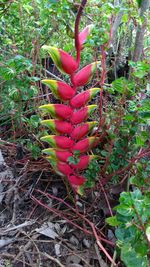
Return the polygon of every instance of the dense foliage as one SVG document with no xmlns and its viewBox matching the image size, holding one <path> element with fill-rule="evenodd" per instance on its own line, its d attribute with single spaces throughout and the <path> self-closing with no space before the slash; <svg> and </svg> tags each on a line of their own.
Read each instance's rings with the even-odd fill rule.
<svg viewBox="0 0 150 267">
<path fill-rule="evenodd" d="M 101 87 L 101 93 L 94 101 L 98 106 L 98 111 L 92 115 L 91 120 L 98 122 L 96 135 L 99 139 L 98 147 L 93 152 L 99 156 L 98 160 L 91 161 L 84 173 L 86 180 L 85 186 L 94 191 L 99 182 L 108 190 L 117 185 L 122 188 L 118 204 L 114 209 L 114 216 L 106 219 L 106 223 L 115 228 L 117 254 L 121 259 L 124 265 L 128 267 L 140 266 L 147 267 L 148 263 L 150 240 L 150 179 L 150 168 L 149 163 L 150 151 L 149 147 L 150 107 L 150 58 L 150 17 L 148 11 L 150 6 L 149 1 L 123 1 L 90 0 L 85 6 L 80 24 L 80 31 L 87 25 L 91 25 L 91 34 L 87 37 L 81 57 L 82 67 L 96 61 L 101 61 L 100 75 L 97 71 L 89 87 Z M 67 75 L 61 75 L 56 69 L 48 55 L 40 48 L 44 45 L 59 47 L 75 56 L 74 41 L 74 23 L 81 1 L 64 0 L 60 1 L 50 0 L 15 0 L 13 1 L 4 1 L 0 6 L 0 79 L 1 97 L 0 110 L 1 114 L 0 121 L 1 138 L 3 142 L 7 141 L 21 144 L 31 152 L 34 159 L 40 157 L 43 146 L 40 141 L 40 137 L 49 133 L 41 126 L 38 107 L 46 103 L 55 101 L 46 85 L 42 85 L 41 80 L 46 78 L 69 82 Z M 70 164 L 77 164 L 79 160 L 78 150 L 70 159 Z M 88 89 L 82 84 L 82 90 Z"/>
</svg>

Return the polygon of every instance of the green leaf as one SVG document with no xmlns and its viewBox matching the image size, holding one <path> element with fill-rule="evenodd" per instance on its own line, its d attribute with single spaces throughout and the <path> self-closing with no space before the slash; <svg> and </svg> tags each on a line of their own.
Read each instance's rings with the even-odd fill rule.
<svg viewBox="0 0 150 267">
<path fill-rule="evenodd" d="M 138 7 L 142 6 L 141 5 L 142 0 L 136 0 L 137 4 L 138 2 Z"/>
<path fill-rule="evenodd" d="M 79 157 L 80 153 L 80 151 L 79 150 L 75 150 L 73 153 L 75 157 Z"/>
<path fill-rule="evenodd" d="M 122 22 L 126 23 L 128 20 L 128 14 L 126 13 L 124 14 L 123 14 L 122 18 Z"/>
<path fill-rule="evenodd" d="M 94 187 L 95 183 L 95 182 L 91 180 L 87 180 L 84 185 L 85 189 L 86 187 L 89 188 L 90 188 Z"/>
<path fill-rule="evenodd" d="M 107 223 L 112 226 L 118 226 L 119 224 L 119 223 L 116 216 L 111 216 L 113 217 L 110 217 L 105 220 L 106 222 Z"/>
<path fill-rule="evenodd" d="M 146 74 L 147 76 L 147 72 L 143 70 L 138 70 L 133 72 L 134 76 L 138 78 L 143 78 Z"/>
<path fill-rule="evenodd" d="M 71 156 L 69 158 L 68 156 L 68 160 L 67 158 L 68 163 L 73 164 L 77 164 L 79 161 L 79 159 L 75 157 Z"/>
<path fill-rule="evenodd" d="M 118 79 L 116 79 L 116 80 L 112 82 L 112 86 L 114 90 L 115 91 L 121 94 L 129 92 L 131 93 L 135 92 L 133 91 L 134 87 L 134 86 L 133 82 L 129 81 L 123 77 L 122 77 Z"/>
<path fill-rule="evenodd" d="M 135 249 L 129 244 L 127 243 L 126 245 L 125 243 L 121 250 L 121 258 L 123 262 L 124 262 L 127 267 L 148 267 L 148 262 L 146 254 L 145 256 L 144 256 L 138 253 L 136 253 Z"/>
<path fill-rule="evenodd" d="M 135 117 L 133 115 L 129 114 L 130 115 L 125 115 L 124 118 L 125 120 L 130 121 L 134 121 Z"/>
<path fill-rule="evenodd" d="M 140 135 L 136 136 L 136 144 L 139 146 L 143 146 L 145 144 L 145 140 L 143 140 L 142 136 L 138 136 Z"/>
<path fill-rule="evenodd" d="M 107 151 L 103 150 L 100 152 L 102 156 L 107 157 L 108 153 Z"/>
<path fill-rule="evenodd" d="M 133 244 L 134 246 L 134 244 L 137 240 L 138 239 L 140 234 L 136 227 L 133 224 L 132 226 L 132 222 L 127 221 L 126 224 L 123 224 L 118 227 L 115 231 L 115 234 L 118 240 L 124 243 L 125 241 L 125 243 L 129 242 Z"/>
<path fill-rule="evenodd" d="M 0 76 L 5 80 L 9 80 L 13 78 L 14 77 L 16 73 L 14 69 L 12 68 L 1 68 Z"/>
</svg>

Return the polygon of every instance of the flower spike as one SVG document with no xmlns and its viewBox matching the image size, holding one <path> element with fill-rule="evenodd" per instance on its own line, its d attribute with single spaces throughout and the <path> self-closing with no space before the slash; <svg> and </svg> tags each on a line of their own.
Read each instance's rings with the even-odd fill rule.
<svg viewBox="0 0 150 267">
<path fill-rule="evenodd" d="M 54 47 L 45 45 L 43 47 L 50 55 L 55 65 L 59 70 L 61 72 L 69 75 L 71 85 L 67 84 L 66 82 L 49 79 L 42 80 L 42 83 L 46 85 L 51 91 L 54 97 L 64 103 L 49 103 L 39 107 L 44 117 L 40 124 L 47 126 L 51 134 L 41 137 L 41 140 L 48 143 L 50 147 L 43 150 L 42 152 L 47 155 L 44 157 L 49 161 L 54 171 L 61 176 L 65 176 L 76 194 L 83 195 L 84 189 L 87 185 L 83 172 L 88 166 L 93 159 L 97 160 L 98 156 L 94 155 L 88 155 L 87 152 L 97 145 L 100 139 L 94 133 L 93 129 L 99 123 L 96 121 L 88 121 L 89 116 L 94 112 L 98 105 L 88 105 L 88 102 L 100 92 L 101 88 L 90 88 L 77 94 L 78 87 L 86 85 L 91 79 L 99 64 L 99 61 L 94 62 L 77 71 L 80 60 L 80 55 L 83 45 L 93 26 L 94 25 L 87 25 L 79 34 L 79 19 L 86 1 L 81 1 L 83 2 L 79 9 L 75 24 L 75 39 L 76 61 L 72 56 L 61 49 Z M 50 118 L 45 118 L 45 115 L 50 115 Z M 87 135 L 91 134 L 91 136 Z"/>
</svg>

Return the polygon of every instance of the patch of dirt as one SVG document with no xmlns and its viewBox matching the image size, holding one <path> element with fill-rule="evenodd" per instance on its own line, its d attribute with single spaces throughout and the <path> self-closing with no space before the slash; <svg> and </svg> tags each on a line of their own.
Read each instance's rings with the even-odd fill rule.
<svg viewBox="0 0 150 267">
<path fill-rule="evenodd" d="M 111 265 L 110 261 L 106 255 L 108 253 L 112 260 L 114 251 L 115 237 L 112 229 L 105 225 L 105 220 L 106 216 L 110 216 L 111 210 L 111 205 L 115 205 L 116 201 L 106 187 L 104 196 L 103 188 L 99 185 L 93 190 L 87 190 L 85 197 L 74 196 L 66 180 L 57 176 L 52 171 L 49 164 L 42 157 L 35 161 L 31 158 L 30 154 L 26 152 L 21 160 L 16 159 L 17 148 L 9 143 L 0 146 L 2 152 L 0 166 L 0 250 L 1 254 L 0 259 L 0 267 L 26 267 L 30 266 L 35 267 L 94 267 L 107 267 Z M 118 262 L 116 266 L 122 266 Z M 111 203 L 109 207 L 108 202 Z"/>
</svg>

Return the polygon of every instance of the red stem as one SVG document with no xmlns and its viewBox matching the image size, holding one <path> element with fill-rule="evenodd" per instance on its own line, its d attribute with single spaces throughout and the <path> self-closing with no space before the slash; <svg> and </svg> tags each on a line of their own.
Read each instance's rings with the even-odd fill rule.
<svg viewBox="0 0 150 267">
<path fill-rule="evenodd" d="M 83 218 L 83 220 L 87 222 L 91 228 L 95 238 L 100 250 L 102 250 L 105 255 L 113 265 L 113 266 L 117 266 L 113 259 L 109 254 L 100 241 L 101 240 L 106 241 L 104 242 L 112 244 L 111 243 L 110 241 L 106 240 L 105 239 L 98 236 L 97 232 L 93 223 L 91 222 L 85 217 L 79 213 L 67 203 L 61 199 L 58 198 L 46 193 L 41 192 L 43 191 L 37 190 L 35 191 L 37 191 L 45 196 L 49 198 L 52 198 L 50 197 L 57 199 L 61 202 L 63 203 L 70 208 L 71 208 L 71 210 L 76 212 L 76 214 Z M 65 220 L 73 225 L 79 229 L 83 231 L 88 234 L 92 234 L 91 231 L 89 231 L 81 227 L 72 221 L 71 221 L 65 216 L 60 212 L 55 209 L 49 207 L 36 198 L 32 195 L 31 198 L 34 201 L 48 210 L 53 212 L 59 216 L 61 213 L 61 217 L 65 218 Z"/>
<path fill-rule="evenodd" d="M 40 193 L 40 194 L 45 196 L 45 197 L 54 199 L 61 203 L 62 203 L 66 206 L 71 210 L 79 217 L 84 221 L 86 221 L 90 226 L 91 224 L 91 223 L 85 216 L 80 213 L 70 205 L 62 199 L 54 196 L 48 193 L 42 192 L 43 191 L 36 189 L 38 190 L 34 190 L 39 193 Z M 99 235 L 99 239 L 112 246 L 114 246 L 113 242 L 110 241 L 100 236 Z M 90 234 L 92 233 L 88 230 L 84 229 L 84 232 L 88 234 Z M 38 200 L 32 195 L 31 198 L 34 200 Z M 68 222 L 72 224 L 72 220 L 71 222 L 68 218 L 67 220 Z M 48 207 L 44 204 L 42 205 L 46 208 Z M 78 227 L 79 229 L 79 227 L 76 223 L 76 226 L 74 223 L 74 226 Z M 51 209 L 53 209 L 54 208 L 49 208 L 52 210 L 50 211 L 55 211 Z M 59 215 L 59 211 L 58 210 L 57 215 Z M 62 215 L 64 213 L 61 213 L 61 217 Z M 82 231 L 82 227 L 80 227 L 80 228 Z M 40 204 L 40 201 L 37 203 Z M 63 216 L 65 216 L 64 214 Z"/>
<path fill-rule="evenodd" d="M 81 4 L 78 10 L 75 22 L 75 41 L 76 55 L 76 59 L 78 65 L 80 62 L 80 50 L 79 35 L 79 24 L 81 15 L 85 5 L 86 5 L 87 0 L 82 0 Z"/>
<path fill-rule="evenodd" d="M 111 216 L 113 216 L 113 213 L 108 199 L 107 195 L 103 186 L 100 180 L 99 183 L 99 184 L 104 194 L 106 202 L 108 206 L 109 211 Z"/>
</svg>

